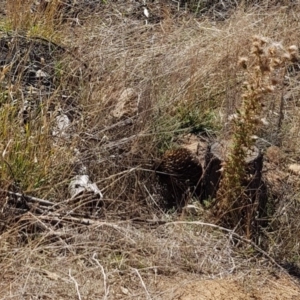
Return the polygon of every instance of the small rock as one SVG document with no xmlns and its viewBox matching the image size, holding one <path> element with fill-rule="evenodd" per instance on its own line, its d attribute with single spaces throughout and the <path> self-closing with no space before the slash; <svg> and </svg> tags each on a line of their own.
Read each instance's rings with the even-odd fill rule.
<svg viewBox="0 0 300 300">
<path fill-rule="evenodd" d="M 88 175 L 76 175 L 71 181 L 69 185 L 69 192 L 71 196 L 71 198 L 74 198 L 79 195 L 85 192 L 91 192 L 100 197 L 101 200 L 103 197 L 103 196 L 100 190 L 97 186 L 96 184 L 91 182 Z"/>
<path fill-rule="evenodd" d="M 112 112 L 112 115 L 117 118 L 121 118 L 124 116 L 132 117 L 133 116 L 137 113 L 138 107 L 138 97 L 136 92 L 131 88 L 126 88 L 120 95 L 118 99 L 116 99 L 117 104 Z"/>
</svg>

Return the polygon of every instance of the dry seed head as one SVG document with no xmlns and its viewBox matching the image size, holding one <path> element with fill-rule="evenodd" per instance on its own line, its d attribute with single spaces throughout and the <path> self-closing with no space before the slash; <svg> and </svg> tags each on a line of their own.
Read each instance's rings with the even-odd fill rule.
<svg viewBox="0 0 300 300">
<path fill-rule="evenodd" d="M 254 41 L 252 45 L 253 45 L 253 47 L 257 48 L 261 48 L 261 46 L 259 42 L 255 41 Z"/>
<path fill-rule="evenodd" d="M 254 54 L 259 55 L 263 54 L 263 50 L 259 43 L 258 42 L 254 42 L 253 45 L 252 50 L 251 48 L 251 53 Z"/>
<path fill-rule="evenodd" d="M 267 53 L 267 54 L 271 56 L 275 56 L 277 52 L 277 49 L 273 46 L 272 46 L 268 48 Z"/>
<path fill-rule="evenodd" d="M 266 92 L 274 92 L 275 88 L 275 86 L 273 85 L 269 85 L 265 87 Z"/>
<path fill-rule="evenodd" d="M 291 60 L 291 54 L 287 52 L 285 52 L 282 56 L 283 60 Z"/>
<path fill-rule="evenodd" d="M 298 47 L 295 45 L 290 46 L 288 49 L 288 53 L 289 51 L 291 58 L 289 59 L 293 62 L 294 62 L 298 60 Z"/>
<path fill-rule="evenodd" d="M 272 60 L 272 65 L 276 67 L 280 66 L 282 64 L 282 60 L 280 58 L 276 58 Z"/>
<path fill-rule="evenodd" d="M 293 45 L 289 47 L 288 50 L 289 53 L 293 54 L 298 52 L 298 47 L 295 45 Z"/>
<path fill-rule="evenodd" d="M 283 50 L 284 52 L 284 48 L 281 43 L 277 42 L 272 42 L 270 46 L 269 47 L 268 52 L 272 55 L 278 55 L 280 51 L 282 52 Z"/>
<path fill-rule="evenodd" d="M 254 36 L 253 37 L 254 42 L 259 42 L 261 46 L 262 46 L 268 43 L 270 41 L 266 38 L 261 36 L 256 35 Z"/>
<path fill-rule="evenodd" d="M 257 66 L 254 67 L 254 71 L 256 72 L 260 71 L 260 66 L 255 65 Z"/>
<path fill-rule="evenodd" d="M 245 69 L 247 69 L 248 58 L 246 57 L 240 57 L 238 61 L 238 65 Z"/>
</svg>

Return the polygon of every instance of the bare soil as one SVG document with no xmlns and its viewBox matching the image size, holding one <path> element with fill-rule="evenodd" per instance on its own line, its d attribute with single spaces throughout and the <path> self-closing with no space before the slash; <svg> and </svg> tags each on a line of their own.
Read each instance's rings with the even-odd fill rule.
<svg viewBox="0 0 300 300">
<path fill-rule="evenodd" d="M 181 287 L 176 288 L 174 297 L 170 298 L 176 300 L 210 300 L 214 299 L 223 300 L 242 300 L 240 299 L 249 300 L 287 300 L 298 299 L 300 295 L 300 287 L 284 277 L 275 279 L 273 278 L 263 279 L 264 283 L 258 282 L 254 286 L 254 282 L 247 282 L 247 278 L 240 279 L 235 277 L 227 279 L 201 280 L 199 281 L 196 280 Z"/>
</svg>

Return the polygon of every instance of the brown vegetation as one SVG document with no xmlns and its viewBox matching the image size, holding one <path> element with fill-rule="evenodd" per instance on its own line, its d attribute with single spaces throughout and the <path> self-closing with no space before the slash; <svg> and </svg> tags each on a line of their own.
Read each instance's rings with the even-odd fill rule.
<svg viewBox="0 0 300 300">
<path fill-rule="evenodd" d="M 145 18 L 140 1 L 78 1 L 73 10 L 60 5 L 61 1 L 50 1 L 48 5 L 38 9 L 32 1 L 1 1 L 0 22 L 0 156 L 0 267 L 0 299 L 37 298 L 60 299 L 190 299 L 184 288 L 193 289 L 193 280 L 220 279 L 220 293 L 224 293 L 222 280 L 234 280 L 228 285 L 242 297 L 268 299 L 267 291 L 257 294 L 263 280 L 269 286 L 288 286 L 292 292 L 283 294 L 284 287 L 275 292 L 274 299 L 292 299 L 300 294 L 294 282 L 298 275 L 299 253 L 299 175 L 296 171 L 300 149 L 298 141 L 299 124 L 299 62 L 295 57 L 291 64 L 281 63 L 283 73 L 274 71 L 280 78 L 273 90 L 264 94 L 263 106 L 259 110 L 265 124 L 244 136 L 228 121 L 243 105 L 243 82 L 248 79 L 250 86 L 255 78 L 248 78 L 238 64 L 240 58 L 248 55 L 255 35 L 263 36 L 286 47 L 296 44 L 299 39 L 299 7 L 283 1 L 251 1 L 225 6 L 219 1 L 208 1 L 206 6 L 199 9 L 199 1 L 188 1 L 179 6 L 173 1 L 164 0 L 147 3 L 151 18 Z M 244 213 L 229 217 L 235 222 L 227 228 L 215 225 L 211 213 L 214 201 L 197 190 L 199 178 L 203 180 L 206 169 L 203 157 L 197 157 L 184 147 L 184 137 L 189 133 L 202 138 L 209 145 L 237 134 L 246 139 L 255 134 L 255 144 L 265 156 L 262 177 L 268 191 L 263 225 L 249 241 L 243 234 L 245 230 L 235 231 Z M 92 189 L 73 197 L 67 192 L 73 177 L 85 174 L 101 191 L 96 200 Z M 166 206 L 165 187 L 160 184 L 157 172 L 167 173 L 167 186 L 175 182 L 176 192 L 170 190 L 173 210 Z M 230 202 L 229 195 L 239 198 L 235 186 L 225 185 L 228 195 L 219 193 L 218 197 Z M 177 206 L 184 205 L 187 209 L 179 216 Z M 201 298 L 210 300 L 219 295 L 212 294 Z M 237 175 L 232 165 L 230 176 Z M 254 214 L 249 220 L 260 217 Z M 161 162 L 159 171 L 155 167 Z"/>
</svg>

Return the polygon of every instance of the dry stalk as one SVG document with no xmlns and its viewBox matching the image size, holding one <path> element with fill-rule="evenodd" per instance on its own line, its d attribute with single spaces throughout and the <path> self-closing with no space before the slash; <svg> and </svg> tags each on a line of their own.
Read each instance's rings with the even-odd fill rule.
<svg viewBox="0 0 300 300">
<path fill-rule="evenodd" d="M 81 297 L 81 295 L 79 290 L 79 286 L 76 280 L 71 274 L 71 269 L 69 269 L 69 278 L 74 282 L 76 290 L 78 297 L 79 300 L 83 299 Z"/>
<path fill-rule="evenodd" d="M 107 284 L 107 276 L 103 267 L 96 258 L 96 253 L 94 253 L 92 258 L 100 268 L 103 276 L 103 281 L 105 293 L 103 300 L 106 300 L 109 294 L 109 286 Z"/>
<path fill-rule="evenodd" d="M 136 268 L 132 268 L 132 269 L 138 276 L 144 289 L 146 293 L 147 298 L 146 296 L 146 298 L 147 300 L 151 300 L 152 299 L 146 286 L 144 281 L 141 276 L 139 272 Z"/>
<path fill-rule="evenodd" d="M 287 64 L 296 60 L 298 51 L 296 46 L 291 46 L 287 49 L 280 44 L 265 38 L 256 36 L 253 40 L 250 58 L 245 57 L 241 58 L 239 62 L 246 72 L 247 80 L 244 84 L 245 90 L 242 96 L 242 106 L 233 117 L 233 127 L 232 146 L 226 159 L 223 165 L 223 172 L 219 190 L 217 195 L 218 201 L 218 214 L 222 223 L 228 226 L 235 226 L 241 221 L 241 225 L 239 231 L 244 233 L 249 239 L 253 232 L 251 228 L 253 223 L 257 207 L 255 202 L 247 194 L 247 187 L 245 183 L 249 182 L 246 166 L 247 152 L 255 146 L 255 141 L 253 138 L 257 133 L 262 124 L 261 117 L 261 109 L 266 95 L 275 91 L 276 87 L 280 82 L 278 77 L 282 78 L 282 75 L 285 71 Z"/>
</svg>

